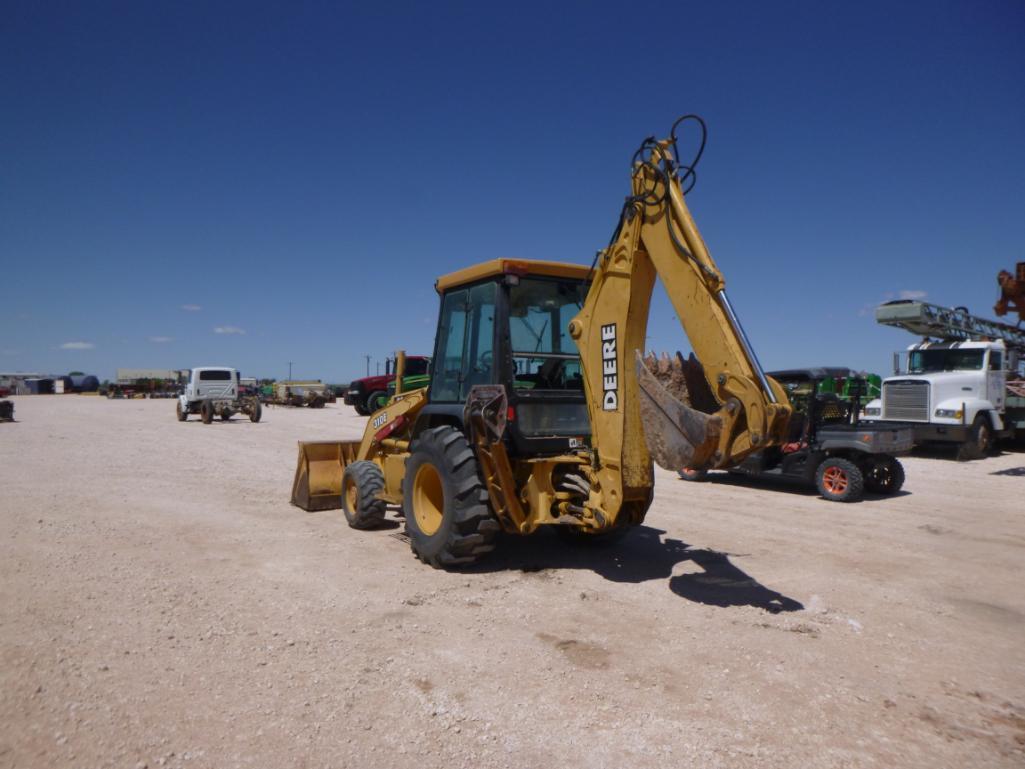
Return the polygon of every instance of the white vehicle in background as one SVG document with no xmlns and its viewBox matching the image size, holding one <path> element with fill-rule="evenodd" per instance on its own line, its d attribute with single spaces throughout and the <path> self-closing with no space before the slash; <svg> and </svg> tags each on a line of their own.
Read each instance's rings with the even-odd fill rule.
<svg viewBox="0 0 1025 769">
<path fill-rule="evenodd" d="M 236 369 L 224 367 L 197 367 L 190 370 L 189 377 L 182 394 L 178 397 L 177 416 L 179 421 L 186 421 L 190 414 L 199 414 L 204 424 L 210 424 L 216 415 L 224 421 L 228 421 L 236 413 L 245 413 L 253 423 L 259 422 L 262 414 L 262 407 L 257 397 L 241 397 L 239 375 Z"/>
<path fill-rule="evenodd" d="M 869 402 L 863 409 L 863 420 L 907 423 L 914 427 L 915 443 L 945 442 L 957 444 L 964 458 L 984 456 L 991 448 L 995 438 L 1025 436 L 1025 330 L 969 315 L 963 308 L 952 309 L 915 301 L 898 301 L 882 305 L 875 311 L 878 323 L 899 327 L 924 337 L 923 341 L 909 346 L 904 354 L 895 354 L 895 375 L 883 380 L 881 398 Z"/>
</svg>

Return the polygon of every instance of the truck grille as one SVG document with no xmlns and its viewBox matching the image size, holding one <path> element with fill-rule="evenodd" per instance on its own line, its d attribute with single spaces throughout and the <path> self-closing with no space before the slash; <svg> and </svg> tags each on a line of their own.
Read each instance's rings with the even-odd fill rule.
<svg viewBox="0 0 1025 769">
<path fill-rule="evenodd" d="M 897 420 L 929 422 L 929 382 L 913 381 L 897 381 L 883 384 L 883 418 L 889 420 Z"/>
</svg>

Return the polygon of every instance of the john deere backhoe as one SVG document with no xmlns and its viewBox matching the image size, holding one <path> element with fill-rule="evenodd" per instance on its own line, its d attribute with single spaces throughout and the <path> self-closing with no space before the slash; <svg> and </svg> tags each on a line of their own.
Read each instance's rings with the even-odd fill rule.
<svg viewBox="0 0 1025 769">
<path fill-rule="evenodd" d="M 731 467 L 756 450 L 783 443 L 791 408 L 784 390 L 764 374 L 725 293 L 725 281 L 708 252 L 684 201 L 684 185 L 693 182 L 694 166 L 678 163 L 676 128 L 691 120 L 705 127 L 696 115 L 678 119 L 666 140 L 646 139 L 633 159 L 632 184 L 613 237 L 591 266 L 498 258 L 442 277 L 435 284 L 442 301 L 429 387 L 396 394 L 385 407 L 371 415 L 362 442 L 301 443 L 292 501 L 305 509 L 342 508 L 351 527 L 373 528 L 383 520 L 387 504 L 402 505 L 413 552 L 435 568 L 467 564 L 493 549 L 499 531 L 526 535 L 547 524 L 582 537 L 601 536 L 641 524 L 653 497 L 653 458 L 666 469 Z M 668 392 L 641 359 L 654 278 L 660 277 L 703 369 L 704 411 L 689 407 Z"/>
</svg>

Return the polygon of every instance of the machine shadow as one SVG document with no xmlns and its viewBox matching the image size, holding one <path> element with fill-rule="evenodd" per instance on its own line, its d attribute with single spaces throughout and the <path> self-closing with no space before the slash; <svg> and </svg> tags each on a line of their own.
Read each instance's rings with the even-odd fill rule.
<svg viewBox="0 0 1025 769">
<path fill-rule="evenodd" d="M 722 607 L 751 606 L 773 613 L 804 610 L 803 604 L 766 587 L 731 562 L 729 554 L 705 549 L 695 549 L 681 540 L 662 538 L 664 531 L 643 525 L 634 529 L 615 543 L 576 544 L 568 542 L 553 532 L 543 530 L 530 537 L 503 537 L 498 548 L 481 563 L 468 567 L 465 571 L 480 573 L 507 571 L 537 572 L 546 570 L 585 569 L 593 571 L 609 581 L 632 583 L 667 579 L 671 591 L 682 598 L 705 605 Z M 699 570 L 673 576 L 674 569 L 684 562 Z"/>
<path fill-rule="evenodd" d="M 1025 477 L 1025 466 L 1021 467 L 1015 467 L 991 472 L 990 475 L 997 475 L 1017 477 Z"/>
</svg>

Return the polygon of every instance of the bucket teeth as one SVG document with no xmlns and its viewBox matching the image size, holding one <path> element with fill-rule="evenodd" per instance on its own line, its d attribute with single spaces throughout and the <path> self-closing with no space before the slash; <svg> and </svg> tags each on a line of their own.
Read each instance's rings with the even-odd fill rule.
<svg viewBox="0 0 1025 769">
<path fill-rule="evenodd" d="M 687 467 L 701 468 L 710 464 L 722 430 L 722 420 L 717 416 L 704 413 L 687 405 L 687 389 L 683 361 L 678 355 L 672 359 L 665 355 L 657 358 L 651 352 L 645 359 L 637 352 L 635 362 L 640 393 L 640 410 L 647 447 L 655 461 L 666 470 L 677 470 Z"/>
<path fill-rule="evenodd" d="M 675 398 L 685 404 L 689 403 L 689 391 L 684 371 L 683 361 L 678 352 L 673 358 L 664 352 L 657 356 L 654 352 L 649 352 L 644 358 L 644 364 L 657 381 Z"/>
</svg>

